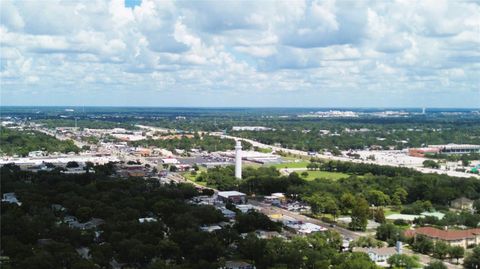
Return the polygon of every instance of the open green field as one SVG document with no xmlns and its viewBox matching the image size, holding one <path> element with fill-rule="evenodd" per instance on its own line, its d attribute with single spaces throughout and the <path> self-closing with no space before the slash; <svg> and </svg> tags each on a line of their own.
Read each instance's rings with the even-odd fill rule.
<svg viewBox="0 0 480 269">
<path fill-rule="evenodd" d="M 393 209 L 389 207 L 385 207 L 384 210 L 384 215 L 387 216 L 394 214 L 400 214 L 400 211 L 394 210 Z"/>
<path fill-rule="evenodd" d="M 307 171 L 308 175 L 305 179 L 309 181 L 313 180 L 317 178 L 325 178 L 329 179 L 336 180 L 349 177 L 350 175 L 343 173 L 337 172 L 317 171 Z M 300 174 L 304 171 L 295 171 L 299 174 Z"/>
<path fill-rule="evenodd" d="M 310 162 L 309 161 L 305 161 L 301 160 L 303 161 L 293 162 L 293 161 L 291 162 L 278 164 L 272 165 L 275 167 L 280 169 L 283 168 L 306 168 L 307 166 Z"/>
</svg>

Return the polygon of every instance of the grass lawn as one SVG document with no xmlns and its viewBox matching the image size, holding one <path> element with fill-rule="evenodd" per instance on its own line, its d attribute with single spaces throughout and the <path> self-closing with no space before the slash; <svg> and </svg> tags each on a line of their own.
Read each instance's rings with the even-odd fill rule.
<svg viewBox="0 0 480 269">
<path fill-rule="evenodd" d="M 306 171 L 308 172 L 308 176 L 305 179 L 308 181 L 315 180 L 313 179 L 320 178 L 326 178 L 334 180 L 337 180 L 342 178 L 346 178 L 350 176 L 350 175 L 344 173 L 338 172 L 317 171 Z M 300 174 L 304 171 L 295 171 L 299 174 Z"/>
<path fill-rule="evenodd" d="M 384 215 L 387 216 L 394 214 L 400 214 L 400 211 L 397 211 L 387 207 L 382 208 L 384 209 Z"/>
<path fill-rule="evenodd" d="M 272 151 L 272 149 L 268 148 L 256 148 L 255 150 L 258 152 L 267 153 L 271 153 Z"/>
<path fill-rule="evenodd" d="M 298 162 L 290 162 L 278 164 L 272 165 L 275 167 L 280 169 L 283 168 L 306 168 L 307 166 L 310 162 L 308 161 L 300 161 Z"/>
</svg>

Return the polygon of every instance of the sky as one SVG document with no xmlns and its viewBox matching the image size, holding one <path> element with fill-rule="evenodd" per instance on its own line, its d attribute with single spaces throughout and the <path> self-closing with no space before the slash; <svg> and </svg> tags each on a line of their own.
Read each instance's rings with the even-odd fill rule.
<svg viewBox="0 0 480 269">
<path fill-rule="evenodd" d="M 145 0 L 79 1 L 67 0 L 18 1 L 0 0 L 0 105 L 137 106 L 251 107 L 453 107 L 480 108 L 480 1 L 445 0 L 349 1 L 280 1 L 219 1 L 159 1 Z"/>
</svg>

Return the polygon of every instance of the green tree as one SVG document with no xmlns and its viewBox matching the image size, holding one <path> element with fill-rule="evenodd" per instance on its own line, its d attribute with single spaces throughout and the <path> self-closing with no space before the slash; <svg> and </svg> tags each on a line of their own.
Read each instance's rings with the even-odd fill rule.
<svg viewBox="0 0 480 269">
<path fill-rule="evenodd" d="M 355 196 L 352 194 L 348 192 L 347 193 L 343 193 L 340 199 L 340 207 L 342 211 L 346 213 L 350 210 L 352 210 L 352 209 L 355 204 Z"/>
<path fill-rule="evenodd" d="M 390 197 L 381 191 L 377 190 L 370 190 L 367 194 L 367 199 L 370 203 L 375 205 L 376 206 L 384 206 L 389 204 L 390 202 Z"/>
<path fill-rule="evenodd" d="M 370 259 L 365 253 L 342 253 L 339 258 L 340 262 L 339 261 L 340 264 L 332 268 L 339 269 L 377 269 L 378 267 Z M 324 267 L 320 267 L 323 268 L 330 268 L 326 266 Z"/>
<path fill-rule="evenodd" d="M 480 246 L 478 246 L 473 249 L 472 253 L 465 257 L 463 265 L 465 269 L 476 269 L 480 268 Z"/>
<path fill-rule="evenodd" d="M 430 254 L 433 250 L 434 248 L 434 244 L 432 240 L 424 236 L 418 235 L 418 237 L 417 235 L 413 244 L 412 243 L 412 248 L 416 251 L 420 253 L 426 254 Z"/>
<path fill-rule="evenodd" d="M 375 211 L 374 216 L 374 220 L 379 223 L 384 223 L 386 222 L 386 218 L 385 217 L 383 208 L 377 208 Z"/>
<path fill-rule="evenodd" d="M 266 245 L 267 241 L 262 239 L 256 238 L 258 237 L 252 234 L 249 234 L 245 239 L 241 240 L 238 247 L 239 251 L 243 256 L 245 258 L 254 262 L 255 266 L 257 264 L 261 264 L 264 258 L 265 253 L 266 249 Z"/>
<path fill-rule="evenodd" d="M 449 252 L 449 245 L 446 243 L 442 241 L 436 241 L 434 247 L 433 251 L 433 255 L 437 258 L 441 259 L 441 260 L 445 259 Z"/>
<path fill-rule="evenodd" d="M 443 262 L 439 261 L 433 261 L 428 264 L 428 265 L 423 268 L 426 269 L 448 269 L 448 268 Z"/>
<path fill-rule="evenodd" d="M 462 159 L 462 165 L 465 166 L 469 166 L 471 162 L 471 161 L 467 159 Z"/>
<path fill-rule="evenodd" d="M 423 166 L 427 168 L 431 168 L 438 169 L 440 166 L 436 161 L 432 160 L 426 160 L 423 162 Z"/>
<path fill-rule="evenodd" d="M 357 247 L 372 248 L 379 247 L 383 247 L 383 242 L 376 239 L 370 236 L 361 236 L 351 242 L 349 246 L 350 248 Z"/>
<path fill-rule="evenodd" d="M 365 199 L 361 197 L 357 197 L 356 202 L 352 210 L 352 213 L 351 217 L 352 219 L 349 225 L 349 229 L 356 230 L 365 231 L 367 226 L 369 211 L 369 207 L 368 203 Z"/>
<path fill-rule="evenodd" d="M 66 168 L 78 168 L 79 166 L 79 164 L 78 163 L 74 161 L 71 161 L 66 164 Z"/>
<path fill-rule="evenodd" d="M 80 222 L 84 222 L 87 221 L 92 218 L 92 216 L 93 210 L 89 207 L 81 207 L 77 209 L 76 214 L 77 217 Z"/>
<path fill-rule="evenodd" d="M 376 232 L 376 238 L 383 241 L 387 241 L 390 245 L 394 245 L 396 241 L 403 241 L 403 230 L 395 225 L 391 223 L 386 223 L 377 227 Z"/>
<path fill-rule="evenodd" d="M 388 258 L 387 262 L 391 267 L 398 268 L 408 268 L 406 269 L 420 267 L 419 259 L 418 256 L 411 256 L 404 254 L 395 254 Z"/>
<path fill-rule="evenodd" d="M 448 250 L 448 255 L 452 258 L 457 260 L 457 264 L 459 263 L 459 259 L 464 257 L 465 251 L 463 247 L 459 246 L 450 246 Z"/>
</svg>

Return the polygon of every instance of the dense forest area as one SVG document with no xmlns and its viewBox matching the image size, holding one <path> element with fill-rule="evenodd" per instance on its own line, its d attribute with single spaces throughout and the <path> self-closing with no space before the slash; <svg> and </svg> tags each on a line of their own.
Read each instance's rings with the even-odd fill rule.
<svg viewBox="0 0 480 269">
<path fill-rule="evenodd" d="M 50 153 L 55 152 L 67 153 L 70 152 L 78 152 L 80 149 L 70 140 L 61 141 L 51 136 L 35 131 L 19 131 L 12 129 L 1 127 L 0 130 L 0 154 L 26 156 L 29 152 L 42 150 Z"/>
<path fill-rule="evenodd" d="M 200 194 L 191 184 L 179 184 L 161 185 L 155 180 L 134 179 L 118 180 L 108 176 L 111 170 L 97 165 L 95 174 L 69 175 L 62 174 L 57 171 L 33 173 L 21 171 L 15 165 L 6 165 L 0 169 L 2 193 L 14 191 L 22 205 L 2 203 L 1 247 L 3 255 L 9 257 L 9 263 L 2 263 L 2 268 L 42 269 L 65 268 L 83 269 L 94 268 L 110 268 L 113 260 L 130 268 L 219 268 L 228 260 L 242 259 L 254 263 L 257 268 L 307 268 L 360 269 L 376 268 L 365 254 L 340 253 L 341 240 L 338 234 L 330 232 L 303 237 L 295 237 L 290 241 L 279 239 L 260 239 L 253 235 L 241 237 L 239 233 L 250 233 L 257 229 L 278 230 L 278 226 L 260 213 L 238 213 L 235 224 L 211 233 L 201 231 L 198 227 L 226 220 L 222 214 L 211 206 L 200 206 L 189 204 L 185 200 Z M 67 225 L 65 220 L 74 216 L 81 222 L 101 218 L 103 223 L 91 229 L 80 229 Z M 157 221 L 141 222 L 139 218 L 151 217 Z M 87 255 L 80 255 L 87 249 Z"/>
</svg>

